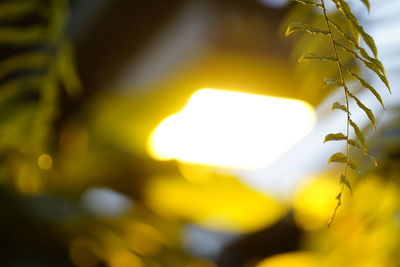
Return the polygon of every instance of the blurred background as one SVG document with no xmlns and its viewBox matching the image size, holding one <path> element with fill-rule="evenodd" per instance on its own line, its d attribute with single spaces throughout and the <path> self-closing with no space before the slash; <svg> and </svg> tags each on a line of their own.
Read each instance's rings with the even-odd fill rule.
<svg viewBox="0 0 400 267">
<path fill-rule="evenodd" d="M 324 87 L 323 76 L 335 73 L 335 66 L 313 62 L 300 64 L 296 61 L 302 53 L 329 48 L 321 37 L 298 34 L 285 38 L 285 29 L 290 22 L 322 23 L 319 10 L 298 6 L 285 0 L 206 0 L 132 1 L 126 0 L 1 0 L 0 5 L 0 266 L 65 266 L 92 267 L 97 266 L 168 267 L 383 266 L 400 266 L 400 187 L 399 183 L 400 127 L 399 84 L 400 59 L 398 30 L 400 5 L 397 0 L 373 0 L 370 15 L 360 1 L 348 1 L 365 28 L 375 39 L 394 94 L 389 95 L 379 80 L 359 67 L 360 71 L 383 97 L 387 108 L 384 112 L 373 95 L 354 84 L 350 87 L 376 114 L 378 125 L 376 132 L 368 123 L 368 119 L 361 111 L 353 110 L 352 115 L 365 133 L 370 153 L 378 160 L 376 167 L 362 153 L 355 151 L 351 155 L 361 168 L 361 175 L 349 177 L 354 192 L 345 191 L 342 206 L 329 230 L 326 225 L 336 205 L 341 166 L 326 164 L 330 155 L 345 148 L 340 142 L 322 143 L 327 133 L 344 131 L 346 118 L 339 110 L 331 111 L 331 104 L 344 98 L 340 89 Z M 357 66 L 349 57 L 348 63 Z"/>
</svg>

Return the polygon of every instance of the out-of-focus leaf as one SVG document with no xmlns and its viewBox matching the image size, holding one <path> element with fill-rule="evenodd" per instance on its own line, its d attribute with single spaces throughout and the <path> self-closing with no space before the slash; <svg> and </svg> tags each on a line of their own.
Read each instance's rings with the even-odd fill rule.
<svg viewBox="0 0 400 267">
<path fill-rule="evenodd" d="M 37 6 L 37 1 L 19 0 L 17 1 L 11 1 L 0 3 L 0 19 L 4 19 L 17 18 L 21 16 L 25 15 L 33 11 L 34 11 Z"/>
<path fill-rule="evenodd" d="M 56 67 L 59 78 L 65 87 L 66 92 L 75 98 L 80 94 L 82 86 L 79 79 L 74 67 L 75 65 L 74 59 L 74 55 L 72 49 L 70 45 L 66 40 L 60 46 L 58 55 L 58 59 Z"/>
<path fill-rule="evenodd" d="M 290 35 L 295 32 L 300 31 L 305 31 L 311 34 L 319 34 L 328 35 L 329 33 L 329 31 L 323 30 L 316 27 L 305 24 L 299 23 L 290 23 L 288 27 L 285 34 L 286 36 Z"/>
<path fill-rule="evenodd" d="M 324 143 L 330 141 L 334 141 L 347 140 L 347 136 L 342 133 L 337 133 L 335 134 L 331 133 L 327 135 L 324 140 Z"/>
<path fill-rule="evenodd" d="M 24 45 L 28 45 L 41 42 L 46 41 L 45 36 L 45 28 L 41 26 L 33 26 L 27 27 L 22 28 L 16 27 L 0 27 L 0 44 Z"/>
<path fill-rule="evenodd" d="M 45 68 L 47 63 L 49 63 L 50 55 L 43 52 L 28 52 L 30 53 L 21 54 L 11 57 L 5 60 L 0 63 L 0 78 L 1 78 L 10 73 L 19 69 L 38 69 Z"/>
</svg>

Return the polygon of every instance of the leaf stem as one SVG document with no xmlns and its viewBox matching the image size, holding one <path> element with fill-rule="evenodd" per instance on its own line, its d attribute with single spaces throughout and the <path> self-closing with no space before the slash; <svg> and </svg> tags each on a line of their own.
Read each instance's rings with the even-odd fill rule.
<svg viewBox="0 0 400 267">
<path fill-rule="evenodd" d="M 333 33 L 330 24 L 330 19 L 328 18 L 327 11 L 324 0 L 321 0 L 321 4 L 325 21 L 329 34 L 330 39 L 334 54 L 337 60 L 336 60 L 341 81 L 342 86 L 344 91 L 346 107 L 349 112 L 349 90 L 346 84 L 339 56 L 337 51 L 336 42 L 334 39 Z M 344 177 L 348 178 L 347 177 L 347 172 L 349 165 L 348 163 L 349 159 L 349 138 L 350 118 L 350 114 L 351 113 L 347 112 L 346 133 L 347 138 L 346 141 L 346 152 L 345 150 L 346 160 L 344 170 Z M 342 194 L 344 190 L 344 183 L 341 183 L 341 187 L 340 192 L 337 197 L 337 204 L 331 217 L 327 224 L 329 228 L 336 216 L 336 214 L 338 209 L 341 205 L 341 200 Z"/>
</svg>

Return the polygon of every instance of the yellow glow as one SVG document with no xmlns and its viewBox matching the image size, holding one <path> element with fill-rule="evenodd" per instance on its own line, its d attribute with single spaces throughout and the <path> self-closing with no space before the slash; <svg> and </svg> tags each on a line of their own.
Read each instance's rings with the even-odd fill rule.
<svg viewBox="0 0 400 267">
<path fill-rule="evenodd" d="M 313 267 L 322 266 L 321 263 L 316 256 L 310 253 L 304 252 L 292 252 L 290 253 L 279 254 L 268 258 L 256 265 L 256 267 Z"/>
<path fill-rule="evenodd" d="M 208 183 L 193 184 L 185 179 L 163 176 L 155 177 L 148 182 L 145 192 L 145 199 L 147 206 L 160 215 L 172 219 L 181 219 L 195 223 L 205 228 L 214 230 L 229 231 L 244 233 L 258 230 L 274 223 L 282 217 L 287 212 L 287 208 L 277 201 L 247 187 L 235 179 L 227 177 L 218 177 L 218 179 L 210 179 Z"/>
<path fill-rule="evenodd" d="M 125 233 L 128 242 L 131 249 L 139 254 L 147 256 L 152 256 L 160 252 L 164 243 L 163 235 L 155 228 L 150 225 L 138 222 L 135 222 L 129 226 Z"/>
<path fill-rule="evenodd" d="M 328 174 L 327 174 L 316 179 L 312 179 L 304 183 L 296 194 L 293 200 L 294 200 L 293 205 L 296 223 L 305 229 L 310 231 L 314 231 L 320 229 L 326 229 L 328 221 L 337 203 L 335 196 L 339 193 L 340 188 L 336 180 Z M 346 202 L 348 192 L 346 190 L 343 195 L 343 202 Z M 337 219 L 341 216 L 345 207 L 343 205 L 341 209 L 342 212 L 337 215 Z"/>
<path fill-rule="evenodd" d="M 32 195 L 40 193 L 43 187 L 43 183 L 41 179 L 41 178 L 30 164 L 21 164 L 21 165 L 18 170 L 18 173 L 16 179 L 16 186 L 20 193 L 25 194 Z"/>
<path fill-rule="evenodd" d="M 123 266 L 136 267 L 144 267 L 144 265 L 141 259 L 132 253 L 126 250 L 121 250 L 114 253 L 109 261 L 109 266 L 112 267 L 119 267 Z"/>
<path fill-rule="evenodd" d="M 160 123 L 150 136 L 148 145 L 150 154 L 156 159 L 161 160 L 175 159 L 184 162 L 238 169 L 255 169 L 264 167 L 270 164 L 305 136 L 314 126 L 316 119 L 315 113 L 312 107 L 303 101 L 213 89 L 202 89 L 193 94 L 182 111 L 167 118 Z"/>
<path fill-rule="evenodd" d="M 50 169 L 52 167 L 53 161 L 51 156 L 47 154 L 43 154 L 38 158 L 38 162 L 37 160 L 38 165 L 41 169 L 46 170 Z"/>
</svg>

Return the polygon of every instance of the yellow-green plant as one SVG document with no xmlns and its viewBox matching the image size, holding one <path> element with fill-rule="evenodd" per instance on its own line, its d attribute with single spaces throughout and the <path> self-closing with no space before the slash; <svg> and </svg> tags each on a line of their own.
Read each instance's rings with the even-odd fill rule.
<svg viewBox="0 0 400 267">
<path fill-rule="evenodd" d="M 18 164 L 19 159 L 26 159 L 34 162 L 39 155 L 46 152 L 49 148 L 48 144 L 51 139 L 51 126 L 59 110 L 59 92 L 61 87 L 71 94 L 76 94 L 79 87 L 79 82 L 74 70 L 71 54 L 72 50 L 65 33 L 65 24 L 70 3 L 66 0 L 53 0 L 49 1 L 37 0 L 11 0 L 0 2 L 0 50 L 2 51 L 0 61 L 0 154 L 7 164 L 9 160 L 14 161 Z"/>
<path fill-rule="evenodd" d="M 311 1 L 301 0 L 293 0 L 299 3 L 303 9 L 304 6 L 319 10 L 322 20 L 318 26 L 301 23 L 292 23 L 287 27 L 286 36 L 298 31 L 303 31 L 313 35 L 325 36 L 331 50 L 328 55 L 313 53 L 305 53 L 298 61 L 313 60 L 333 63 L 336 67 L 334 73 L 338 77 L 325 77 L 324 82 L 326 86 L 342 87 L 345 101 L 344 103 L 334 102 L 331 109 L 337 109 L 343 111 L 346 117 L 346 129 L 345 133 L 339 132 L 326 135 L 324 142 L 333 141 L 346 141 L 345 151 L 335 153 L 328 159 L 328 163 L 344 163 L 344 169 L 340 176 L 341 189 L 336 197 L 337 204 L 327 225 L 330 226 L 336 215 L 338 209 L 342 203 L 342 196 L 345 186 L 352 192 L 352 188 L 348 178 L 348 170 L 350 169 L 359 174 L 359 166 L 350 158 L 350 148 L 353 147 L 361 150 L 376 165 L 375 159 L 371 156 L 367 150 L 366 140 L 360 128 L 353 119 L 349 105 L 349 101 L 355 101 L 358 107 L 364 111 L 374 128 L 376 128 L 376 120 L 372 110 L 365 105 L 350 89 L 349 84 L 349 80 L 355 80 L 364 88 L 370 91 L 376 98 L 384 109 L 384 103 L 378 91 L 358 73 L 356 69 L 359 64 L 353 64 L 356 60 L 371 71 L 383 82 L 390 92 L 390 86 L 386 76 L 384 66 L 378 58 L 377 48 L 373 39 L 364 29 L 357 18 L 353 13 L 347 1 L 343 0 L 331 0 L 337 12 L 329 13 L 326 6 L 326 0 Z M 370 6 L 370 0 L 361 0 L 369 12 Z M 353 129 L 357 140 L 349 139 L 350 129 Z M 360 38 L 365 44 L 367 49 L 360 44 Z"/>
</svg>

